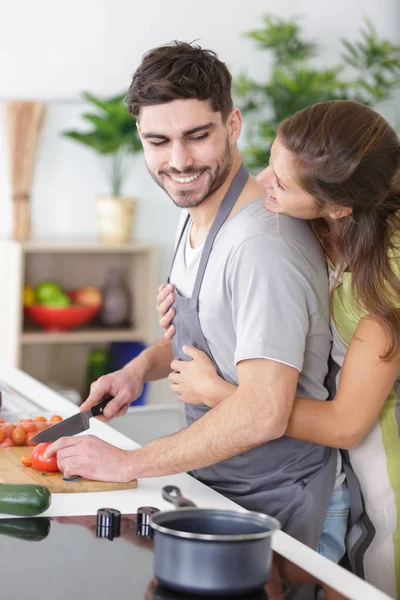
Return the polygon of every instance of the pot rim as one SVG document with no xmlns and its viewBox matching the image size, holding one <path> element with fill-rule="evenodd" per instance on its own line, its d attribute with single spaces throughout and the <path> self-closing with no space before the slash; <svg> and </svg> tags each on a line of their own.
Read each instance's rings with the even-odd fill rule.
<svg viewBox="0 0 400 600">
<path fill-rule="evenodd" d="M 271 537 L 274 532 L 281 529 L 280 522 L 275 518 L 260 512 L 252 511 L 246 511 L 231 509 L 219 509 L 205 508 L 183 507 L 175 510 L 158 512 L 150 516 L 150 526 L 157 531 L 174 537 L 207 541 L 230 542 L 235 542 L 256 540 Z M 157 519 L 166 516 L 178 516 L 179 513 L 188 511 L 197 512 L 219 514 L 226 516 L 228 515 L 237 516 L 252 516 L 269 524 L 272 528 L 262 532 L 255 533 L 231 535 L 195 533 L 176 530 L 166 526 L 156 523 Z"/>
</svg>

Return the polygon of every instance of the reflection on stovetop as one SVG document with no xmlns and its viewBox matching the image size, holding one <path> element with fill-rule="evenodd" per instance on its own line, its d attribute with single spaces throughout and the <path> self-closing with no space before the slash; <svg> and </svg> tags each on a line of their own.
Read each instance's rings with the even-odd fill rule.
<svg viewBox="0 0 400 600">
<path fill-rule="evenodd" d="M 264 589 L 259 590 L 251 593 L 247 592 L 246 594 L 224 596 L 206 595 L 178 592 L 169 589 L 159 584 L 156 584 L 151 596 L 152 600 L 226 600 L 268 600 L 268 596 Z"/>
<path fill-rule="evenodd" d="M 73 573 L 73 580 L 68 577 L 61 588 L 57 587 L 58 600 L 70 600 L 71 596 L 76 600 L 109 600 L 114 597 L 135 600 L 269 600 L 315 600 L 315 582 L 305 584 L 304 571 L 298 580 L 297 573 L 281 569 L 282 558 L 274 554 L 270 580 L 264 589 L 242 595 L 217 596 L 207 593 L 177 592 L 162 586 L 155 580 L 153 548 L 154 542 L 146 527 L 140 526 L 136 513 L 119 515 L 118 511 L 109 508 L 100 510 L 101 520 L 94 515 L 48 518 L 44 517 L 0 519 L 0 542 L 1 570 L 9 576 L 1 580 L 1 600 L 15 600 L 15 582 L 18 581 L 18 600 L 32 600 L 31 589 L 39 589 L 45 579 L 48 585 L 41 595 L 42 600 L 52 600 L 54 589 L 66 573 Z M 28 565 L 28 576 L 22 580 L 20 575 L 21 564 Z M 88 577 L 88 572 L 95 572 L 96 578 Z M 99 569 L 99 565 L 108 565 Z"/>
</svg>

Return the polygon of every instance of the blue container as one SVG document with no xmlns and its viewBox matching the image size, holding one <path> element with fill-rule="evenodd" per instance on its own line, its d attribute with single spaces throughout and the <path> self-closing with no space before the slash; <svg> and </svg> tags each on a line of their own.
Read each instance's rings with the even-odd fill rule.
<svg viewBox="0 0 400 600">
<path fill-rule="evenodd" d="M 120 369 L 146 349 L 146 345 L 140 342 L 114 342 L 109 345 L 110 355 L 110 372 L 115 371 Z M 137 400 L 131 403 L 131 406 L 136 406 L 143 405 L 146 403 L 146 399 L 148 392 L 149 384 L 147 381 L 144 385 L 142 393 Z"/>
</svg>

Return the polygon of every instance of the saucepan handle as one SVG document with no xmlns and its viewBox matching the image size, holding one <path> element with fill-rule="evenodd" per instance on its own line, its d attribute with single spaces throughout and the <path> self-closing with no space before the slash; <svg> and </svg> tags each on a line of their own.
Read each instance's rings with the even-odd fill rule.
<svg viewBox="0 0 400 600">
<path fill-rule="evenodd" d="M 164 499 L 173 504 L 178 508 L 189 507 L 196 507 L 196 505 L 190 500 L 186 498 L 182 495 L 181 490 L 176 486 L 171 485 L 163 487 L 162 491 L 162 495 Z"/>
</svg>

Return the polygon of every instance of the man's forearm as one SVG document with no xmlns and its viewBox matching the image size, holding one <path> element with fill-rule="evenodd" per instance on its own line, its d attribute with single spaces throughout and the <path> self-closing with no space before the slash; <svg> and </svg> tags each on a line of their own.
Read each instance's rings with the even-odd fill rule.
<svg viewBox="0 0 400 600">
<path fill-rule="evenodd" d="M 277 377 L 270 386 L 266 381 L 258 383 L 257 376 L 253 380 L 253 385 L 240 388 L 191 425 L 177 433 L 165 438 L 158 439 L 139 449 L 130 452 L 130 462 L 127 469 L 130 478 L 168 475 L 209 466 L 249 450 L 263 443 L 281 436 L 285 431 L 294 396 L 297 375 L 289 381 L 288 377 Z M 281 406 L 286 404 L 286 408 L 282 413 Z"/>
<path fill-rule="evenodd" d="M 126 365 L 124 369 L 140 374 L 144 382 L 154 381 L 167 377 L 171 371 L 170 365 L 173 359 L 172 342 L 163 337 L 159 339 Z"/>
</svg>

